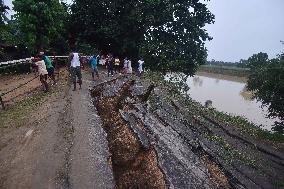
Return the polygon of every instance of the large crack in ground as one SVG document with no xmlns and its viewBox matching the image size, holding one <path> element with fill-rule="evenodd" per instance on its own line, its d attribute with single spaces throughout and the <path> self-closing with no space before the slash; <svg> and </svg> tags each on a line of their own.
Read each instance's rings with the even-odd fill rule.
<svg viewBox="0 0 284 189">
<path fill-rule="evenodd" d="M 167 170 L 167 166 L 160 162 L 166 161 L 166 157 L 159 158 L 157 152 L 160 149 L 155 144 L 157 140 L 150 128 L 145 125 L 144 121 L 140 118 L 135 116 L 134 112 L 139 112 L 139 109 L 133 104 L 146 104 L 149 97 L 155 86 L 151 83 L 142 93 L 134 94 L 130 91 L 135 88 L 134 85 L 135 81 L 126 78 L 123 84 L 119 84 L 119 79 L 116 79 L 97 85 L 91 92 L 94 99 L 94 103 L 103 122 L 103 126 L 108 135 L 107 137 L 109 144 L 110 151 L 112 155 L 112 164 L 117 188 L 165 188 L 178 187 L 178 185 L 168 177 L 179 177 L 181 173 L 177 173 Z M 199 182 L 199 184 L 195 184 L 196 188 L 200 185 L 209 185 L 205 183 L 212 183 L 215 187 L 222 188 L 231 188 L 228 179 L 223 172 L 218 164 L 212 161 L 208 154 L 200 150 L 195 150 L 201 161 L 207 168 L 208 172 L 203 170 L 203 175 L 211 175 L 207 177 L 207 181 L 194 181 L 188 180 L 188 182 Z M 106 92 L 108 86 L 118 87 L 119 89 L 116 94 L 108 95 Z M 168 126 L 165 120 L 161 119 L 157 119 L 162 123 L 163 127 Z M 150 136 L 142 136 L 147 132 Z M 181 188 L 185 188 L 186 184 L 180 186 Z M 208 186 L 207 188 L 213 188 Z"/>
<path fill-rule="evenodd" d="M 166 91 L 148 81 L 126 76 L 98 84 L 91 92 L 96 107 L 103 123 L 103 127 L 107 134 L 113 169 L 116 184 L 116 188 L 202 188 L 209 189 L 222 188 L 226 189 L 235 188 L 241 189 L 248 188 L 275 188 L 283 176 L 281 172 L 283 160 L 275 157 L 283 157 L 281 153 L 269 148 L 263 144 L 257 143 L 258 147 L 254 147 L 255 141 L 234 130 L 233 126 L 225 128 L 220 122 L 211 121 L 205 116 L 190 111 L 185 105 L 171 99 Z M 260 148 L 266 149 L 264 153 Z M 265 160 L 269 166 L 264 165 Z M 244 136 L 247 142 L 243 140 Z"/>
<path fill-rule="evenodd" d="M 127 188 L 155 188 L 160 189 L 167 188 L 164 176 L 158 164 L 155 150 L 151 145 L 148 149 L 143 148 L 142 144 L 137 139 L 134 134 L 120 114 L 119 110 L 125 108 L 127 105 L 122 103 L 127 96 L 130 86 L 134 84 L 135 80 L 129 80 L 122 85 L 116 96 L 107 97 L 102 95 L 103 86 L 99 85 L 93 90 L 92 94 L 95 99 L 95 104 L 98 110 L 99 115 L 101 118 L 103 123 L 103 127 L 107 133 L 107 139 L 109 143 L 109 148 L 112 156 L 111 157 L 115 180 L 116 184 L 116 188 L 122 189 Z M 115 82 L 117 80 L 114 80 L 107 83 Z"/>
</svg>

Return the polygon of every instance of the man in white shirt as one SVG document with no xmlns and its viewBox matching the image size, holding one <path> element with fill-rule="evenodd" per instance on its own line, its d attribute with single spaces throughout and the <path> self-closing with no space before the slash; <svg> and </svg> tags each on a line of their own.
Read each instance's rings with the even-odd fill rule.
<svg viewBox="0 0 284 189">
<path fill-rule="evenodd" d="M 141 58 L 138 62 L 138 69 L 139 75 L 140 77 L 143 71 L 143 68 L 144 60 Z"/>
<path fill-rule="evenodd" d="M 128 66 L 128 72 L 126 73 L 131 74 L 132 74 L 132 63 L 130 59 L 129 58 L 127 62 Z"/>
<path fill-rule="evenodd" d="M 81 87 L 78 89 L 81 89 L 82 83 L 82 78 L 81 67 L 81 63 L 80 61 L 81 57 L 79 53 L 73 52 L 74 53 L 70 53 L 69 58 L 70 65 L 71 79 L 74 85 L 74 87 L 73 91 L 77 90 L 76 89 L 76 77 L 77 75 L 79 86 Z"/>
</svg>

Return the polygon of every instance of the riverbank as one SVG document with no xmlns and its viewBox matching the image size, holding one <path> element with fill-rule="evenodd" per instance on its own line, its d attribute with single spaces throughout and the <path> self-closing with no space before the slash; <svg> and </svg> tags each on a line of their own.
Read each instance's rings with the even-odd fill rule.
<svg viewBox="0 0 284 189">
<path fill-rule="evenodd" d="M 212 101 L 212 105 L 216 110 L 230 114 L 236 116 L 240 116 L 244 117 L 251 122 L 266 130 L 271 131 L 273 126 L 274 122 L 279 120 L 276 118 L 268 118 L 267 115 L 269 112 L 268 107 L 262 106 L 262 103 L 253 98 L 253 94 L 247 90 L 246 78 L 242 78 L 234 76 L 229 76 L 218 74 L 207 73 L 198 73 L 193 77 L 189 77 L 186 82 L 189 88 L 188 95 L 194 100 L 204 105 L 206 101 L 210 100 Z"/>
<path fill-rule="evenodd" d="M 235 82 L 246 83 L 248 79 L 247 77 L 243 76 L 237 76 L 222 74 L 209 72 L 203 71 L 198 70 L 200 71 L 197 71 L 196 75 L 201 76 L 209 77 L 211 78 L 223 80 L 233 81 Z"/>
<path fill-rule="evenodd" d="M 230 115 L 222 111 L 219 111 L 213 108 L 206 108 L 200 103 L 195 100 L 194 100 L 188 95 L 181 94 L 179 89 L 176 84 L 165 81 L 162 76 L 156 73 L 155 74 L 151 73 L 150 73 L 145 77 L 149 78 L 158 85 L 163 87 L 170 91 L 172 91 L 172 95 L 182 101 L 182 104 L 190 106 L 191 110 L 192 108 L 197 115 L 197 116 L 201 116 L 206 115 L 213 118 L 218 122 L 223 122 L 232 126 L 241 129 L 243 133 L 244 132 L 249 134 L 253 136 L 257 136 L 260 140 L 270 140 L 282 143 L 284 143 L 284 136 L 280 134 L 269 132 L 271 131 L 264 130 L 259 127 L 255 124 L 249 121 L 241 116 L 236 116 Z M 225 78 L 229 78 L 233 81 L 239 80 L 240 82 L 240 78 L 236 77 L 229 76 L 225 76 Z M 223 77 L 218 74 L 209 74 L 212 75 L 218 75 L 221 77 Z M 244 79 L 246 78 L 241 78 Z"/>
<path fill-rule="evenodd" d="M 140 78 L 131 75 L 118 77 L 108 81 L 97 84 L 91 91 L 95 106 L 102 121 L 102 125 L 108 136 L 107 138 L 111 154 L 115 181 L 117 188 L 130 188 L 134 185 L 143 188 L 240 188 L 282 188 L 284 176 L 282 172 L 283 167 L 282 163 L 284 155 L 283 137 L 258 129 L 241 118 L 228 116 L 212 109 L 207 109 L 187 97 L 180 94 L 176 84 L 165 81 L 163 76 L 157 73 L 149 73 Z"/>
<path fill-rule="evenodd" d="M 243 68 L 227 66 L 223 66 L 209 65 L 203 65 L 201 66 L 200 66 L 198 71 L 201 72 L 211 73 L 218 74 L 226 75 L 231 76 L 244 77 L 248 77 L 250 73 L 250 70 L 247 68 Z"/>
</svg>

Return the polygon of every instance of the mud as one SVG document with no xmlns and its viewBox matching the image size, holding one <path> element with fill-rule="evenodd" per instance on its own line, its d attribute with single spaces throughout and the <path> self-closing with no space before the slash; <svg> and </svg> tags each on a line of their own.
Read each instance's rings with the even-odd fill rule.
<svg viewBox="0 0 284 189">
<path fill-rule="evenodd" d="M 129 94 L 129 88 L 134 84 L 135 80 L 129 80 L 126 82 L 122 82 L 119 80 L 113 80 L 95 88 L 92 93 L 94 98 L 94 102 L 98 110 L 98 112 L 103 122 L 103 126 L 108 135 L 107 137 L 111 154 L 111 159 L 116 183 L 116 187 L 121 189 L 126 188 L 166 188 L 165 178 L 158 165 L 155 149 L 151 146 L 145 148 L 135 136 L 133 132 L 129 127 L 120 112 L 120 108 L 127 109 L 126 104 L 122 103 Z M 111 85 L 120 87 L 120 89 L 115 91 L 112 95 L 113 91 L 105 90 L 102 89 L 107 88 Z"/>
<path fill-rule="evenodd" d="M 40 78 L 33 79 L 38 75 L 34 73 L 30 73 L 28 74 L 22 74 L 14 75 L 0 76 L 0 93 L 5 93 L 12 90 L 17 87 L 21 86 L 21 87 L 3 96 L 2 98 L 4 102 L 5 106 L 10 106 L 14 104 L 19 102 L 24 99 L 28 96 L 30 96 L 34 95 L 37 91 L 42 89 L 42 85 L 39 79 Z M 56 79 L 57 81 L 62 80 L 67 77 L 68 73 L 65 69 L 57 69 L 56 72 Z M 52 82 L 48 77 L 48 82 L 51 86 Z M 21 85 L 27 82 L 32 81 L 22 86 Z M 1 112 L 2 108 L 0 108 Z"/>
<path fill-rule="evenodd" d="M 224 124 L 221 120 L 216 120 L 193 110 L 182 101 L 172 98 L 170 93 L 147 80 L 126 76 L 98 84 L 91 91 L 92 96 L 107 135 L 116 184 L 116 188 L 236 188 L 284 188 L 281 184 L 284 178 L 283 169 L 283 154 L 281 150 L 272 148 L 267 144 L 245 134 L 231 126 Z"/>
</svg>

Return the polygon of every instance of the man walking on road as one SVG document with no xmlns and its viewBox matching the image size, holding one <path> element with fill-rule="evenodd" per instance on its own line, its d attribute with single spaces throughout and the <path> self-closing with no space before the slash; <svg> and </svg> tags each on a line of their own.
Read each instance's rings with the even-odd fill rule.
<svg viewBox="0 0 284 189">
<path fill-rule="evenodd" d="M 108 76 L 109 77 L 110 72 L 112 76 L 114 76 L 113 73 L 114 75 L 113 71 L 114 65 L 114 59 L 112 54 L 110 52 L 107 59 Z"/>
<path fill-rule="evenodd" d="M 89 61 L 92 69 L 92 76 L 93 80 L 95 80 L 94 77 L 95 72 L 99 80 L 99 75 L 97 66 L 98 62 L 98 58 L 94 55 Z"/>
<path fill-rule="evenodd" d="M 77 90 L 76 89 L 76 77 L 78 78 L 78 82 L 80 87 L 79 89 L 81 89 L 82 84 L 82 80 L 81 65 L 80 59 L 81 57 L 79 53 L 78 53 L 72 52 L 74 53 L 70 53 L 69 57 L 70 69 L 71 75 L 71 79 L 73 83 L 74 86 L 73 91 Z"/>
</svg>

